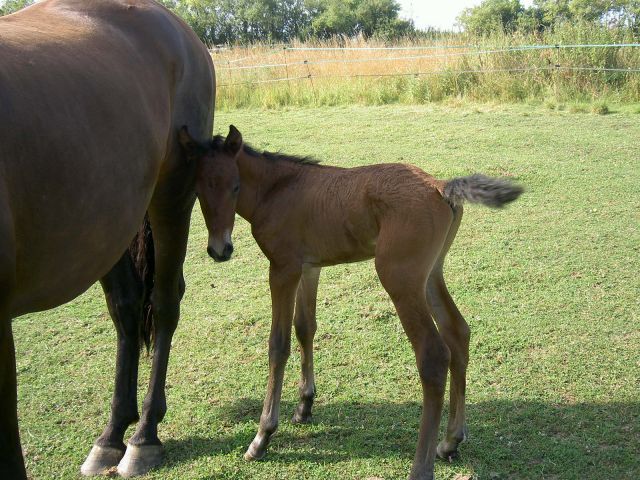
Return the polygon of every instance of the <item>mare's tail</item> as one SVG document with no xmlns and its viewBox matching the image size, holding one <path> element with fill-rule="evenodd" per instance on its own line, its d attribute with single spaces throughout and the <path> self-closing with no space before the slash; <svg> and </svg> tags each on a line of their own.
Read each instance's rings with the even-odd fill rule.
<svg viewBox="0 0 640 480">
<path fill-rule="evenodd" d="M 143 224 L 129 246 L 129 253 L 133 261 L 137 275 L 143 287 L 143 304 L 142 315 L 139 326 L 140 347 L 144 344 L 148 353 L 151 347 L 152 341 L 154 334 L 154 321 L 151 298 L 154 282 L 155 266 L 154 247 L 151 227 L 147 214 L 145 216 Z"/>
<path fill-rule="evenodd" d="M 455 178 L 446 182 L 443 191 L 443 195 L 454 207 L 461 205 L 466 201 L 473 203 L 479 203 L 494 208 L 502 208 L 507 204 L 515 200 L 523 193 L 524 189 L 520 186 L 512 183 L 506 180 L 487 176 L 479 174 L 475 174 L 470 176 Z"/>
</svg>

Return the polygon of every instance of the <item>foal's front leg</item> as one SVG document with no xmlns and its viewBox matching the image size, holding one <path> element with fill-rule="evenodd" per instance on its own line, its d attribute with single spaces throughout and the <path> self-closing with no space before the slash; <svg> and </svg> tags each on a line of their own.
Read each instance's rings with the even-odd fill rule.
<svg viewBox="0 0 640 480">
<path fill-rule="evenodd" d="M 316 393 L 313 362 L 313 342 L 317 327 L 316 320 L 316 306 L 319 278 L 321 269 L 317 267 L 308 267 L 303 269 L 302 279 L 298 288 L 295 307 L 294 324 L 296 336 L 301 348 L 301 377 L 299 387 L 300 400 L 292 419 L 292 423 L 310 423 L 312 414 L 311 410 Z"/>
<path fill-rule="evenodd" d="M 258 460 L 265 456 L 270 439 L 277 429 L 279 417 L 280 402 L 285 365 L 290 353 L 291 339 L 291 329 L 294 310 L 295 296 L 301 276 L 301 265 L 276 265 L 272 262 L 270 269 L 270 285 L 272 301 L 272 323 L 269 344 L 269 380 L 258 432 L 244 456 L 245 460 Z"/>
</svg>

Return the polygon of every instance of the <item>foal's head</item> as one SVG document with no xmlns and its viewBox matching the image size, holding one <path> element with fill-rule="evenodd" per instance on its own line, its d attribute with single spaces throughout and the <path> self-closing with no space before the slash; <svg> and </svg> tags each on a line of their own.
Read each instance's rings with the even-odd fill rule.
<svg viewBox="0 0 640 480">
<path fill-rule="evenodd" d="M 196 161 L 196 191 L 209 234 L 207 252 L 217 262 L 229 260 L 233 252 L 233 247 L 231 236 L 235 219 L 235 211 L 240 185 L 239 171 L 235 157 L 242 148 L 242 137 L 240 133 L 234 126 L 230 126 L 229 134 L 224 141 L 220 140 L 218 145 L 214 142 L 206 146 L 201 145 L 190 136 L 186 127 L 182 127 L 179 133 L 179 141 L 187 156 L 188 161 Z"/>
</svg>

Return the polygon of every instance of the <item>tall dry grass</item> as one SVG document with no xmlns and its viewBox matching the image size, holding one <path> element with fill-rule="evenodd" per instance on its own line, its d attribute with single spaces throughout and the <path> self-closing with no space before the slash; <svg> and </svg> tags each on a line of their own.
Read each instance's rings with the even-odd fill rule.
<svg viewBox="0 0 640 480">
<path fill-rule="evenodd" d="M 559 45 L 637 43 L 639 39 L 627 30 L 616 30 L 588 25 L 565 25 L 543 35 L 498 35 L 482 38 L 460 35 L 430 40 L 408 40 L 395 43 L 392 47 L 380 41 L 360 39 L 338 39 L 288 45 L 255 45 L 212 50 L 212 56 L 216 65 L 218 84 L 218 106 L 222 108 L 308 106 L 354 104 L 422 103 L 458 98 L 480 101 L 520 102 L 552 100 L 558 102 L 640 102 L 640 73 L 631 70 L 640 70 L 640 47 L 507 50 L 528 45 Z M 631 71 L 598 71 L 603 68 L 627 69 Z M 327 50 L 304 50 L 308 48 L 322 48 Z"/>
</svg>

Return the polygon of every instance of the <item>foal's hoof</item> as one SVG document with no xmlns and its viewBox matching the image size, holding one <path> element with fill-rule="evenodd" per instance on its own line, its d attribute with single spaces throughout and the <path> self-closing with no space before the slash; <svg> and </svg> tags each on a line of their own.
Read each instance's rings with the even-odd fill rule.
<svg viewBox="0 0 640 480">
<path fill-rule="evenodd" d="M 450 449 L 446 444 L 442 445 L 446 442 L 442 441 L 437 447 L 437 457 L 450 463 L 459 458 L 459 453 L 457 447 L 454 449 Z"/>
<path fill-rule="evenodd" d="M 244 455 L 244 459 L 247 461 L 257 461 L 261 460 L 265 457 L 266 453 L 266 449 L 260 450 L 254 448 L 252 443 Z"/>
<path fill-rule="evenodd" d="M 257 461 L 262 460 L 265 456 L 267 451 L 267 447 L 269 443 L 270 437 L 266 436 L 263 436 L 259 433 L 250 445 L 244 455 L 244 459 L 247 461 Z"/>
<path fill-rule="evenodd" d="M 310 413 L 305 415 L 306 414 L 301 414 L 300 412 L 296 411 L 293 416 L 291 420 L 292 423 L 297 424 L 308 424 L 312 423 L 312 416 Z"/>
<path fill-rule="evenodd" d="M 84 476 L 94 476 L 107 474 L 109 470 L 117 466 L 124 455 L 126 451 L 112 447 L 105 447 L 94 445 L 85 461 L 81 467 L 81 474 Z"/>
<path fill-rule="evenodd" d="M 145 474 L 162 463 L 164 456 L 164 449 L 162 445 L 147 445 L 137 446 L 128 444 L 126 452 L 119 464 L 117 470 L 118 474 L 124 478 L 128 478 Z"/>
</svg>

